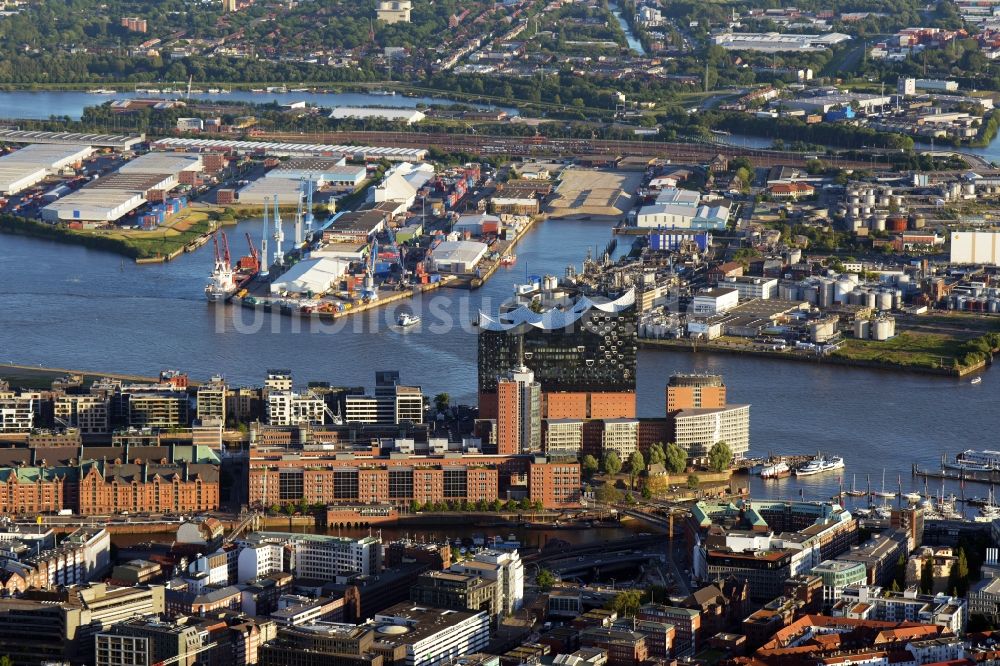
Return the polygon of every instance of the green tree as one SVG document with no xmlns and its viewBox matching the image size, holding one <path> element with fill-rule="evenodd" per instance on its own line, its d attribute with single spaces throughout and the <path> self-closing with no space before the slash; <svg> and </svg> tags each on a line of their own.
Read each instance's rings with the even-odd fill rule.
<svg viewBox="0 0 1000 666">
<path fill-rule="evenodd" d="M 617 612 L 619 616 L 624 617 L 631 616 L 636 613 L 643 601 L 643 591 L 637 589 L 620 591 L 606 606 L 607 609 Z"/>
<path fill-rule="evenodd" d="M 598 488 L 595 492 L 595 498 L 600 502 L 607 504 L 614 504 L 622 500 L 622 493 L 610 483 L 605 483 Z"/>
<path fill-rule="evenodd" d="M 593 455 L 587 454 L 581 460 L 581 470 L 587 478 L 592 477 L 599 469 L 599 463 Z"/>
<path fill-rule="evenodd" d="M 550 591 L 556 582 L 556 577 L 552 572 L 546 569 L 541 569 L 536 578 L 536 583 L 542 591 Z"/>
<path fill-rule="evenodd" d="M 698 476 L 694 474 L 690 474 L 687 478 L 687 487 L 690 489 L 697 489 L 700 485 L 700 480 Z"/>
<path fill-rule="evenodd" d="M 949 577 L 949 587 L 956 591 L 958 596 L 964 597 L 968 591 L 969 585 L 969 567 L 967 557 L 964 548 L 959 548 L 958 553 L 957 560 L 953 565 Z"/>
<path fill-rule="evenodd" d="M 733 455 L 729 446 L 725 442 L 719 441 L 709 450 L 709 468 L 714 471 L 720 472 L 728 468 L 732 461 Z"/>
<path fill-rule="evenodd" d="M 447 392 L 443 392 L 434 396 L 434 402 L 435 408 L 437 412 L 443 412 L 447 410 L 450 404 L 450 396 Z"/>
<path fill-rule="evenodd" d="M 664 464 L 666 459 L 664 448 L 662 444 L 658 442 L 651 445 L 648 454 L 648 462 L 650 465 L 657 464 Z"/>
<path fill-rule="evenodd" d="M 687 466 L 687 452 L 681 447 L 675 443 L 669 443 L 665 451 L 665 465 L 668 471 L 675 474 L 679 474 L 685 470 Z"/>
<path fill-rule="evenodd" d="M 641 490 L 641 496 L 645 499 L 652 499 L 653 494 L 649 486 L 644 484 Z"/>
<path fill-rule="evenodd" d="M 602 469 L 604 473 L 612 477 L 618 474 L 622 468 L 622 462 L 615 451 L 609 451 L 603 456 L 602 463 Z"/>
<path fill-rule="evenodd" d="M 634 490 L 636 477 L 644 471 L 646 467 L 644 458 L 638 450 L 631 454 L 629 461 L 630 488 Z"/>
</svg>

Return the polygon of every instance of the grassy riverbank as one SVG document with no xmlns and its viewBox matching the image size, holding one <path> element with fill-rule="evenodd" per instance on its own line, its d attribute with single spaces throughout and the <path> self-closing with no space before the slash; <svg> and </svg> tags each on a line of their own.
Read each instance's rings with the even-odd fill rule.
<svg viewBox="0 0 1000 666">
<path fill-rule="evenodd" d="M 203 208 L 191 208 L 177 214 L 165 226 L 152 230 L 116 229 L 112 230 L 92 229 L 72 229 L 63 224 L 50 224 L 12 215 L 0 215 L 0 232 L 33 237 L 109 251 L 138 260 L 150 260 L 169 257 L 183 250 L 185 246 L 211 233 L 219 226 L 218 210 Z"/>
</svg>

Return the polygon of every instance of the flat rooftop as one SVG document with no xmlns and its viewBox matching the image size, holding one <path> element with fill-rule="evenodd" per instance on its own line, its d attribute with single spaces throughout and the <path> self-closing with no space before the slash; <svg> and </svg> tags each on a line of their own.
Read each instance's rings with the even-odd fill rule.
<svg viewBox="0 0 1000 666">
<path fill-rule="evenodd" d="M 99 147 L 107 147 L 121 150 L 130 149 L 145 141 L 145 135 L 120 135 L 52 132 L 17 130 L 0 130 L 0 142 L 42 144 L 66 144 Z"/>
</svg>

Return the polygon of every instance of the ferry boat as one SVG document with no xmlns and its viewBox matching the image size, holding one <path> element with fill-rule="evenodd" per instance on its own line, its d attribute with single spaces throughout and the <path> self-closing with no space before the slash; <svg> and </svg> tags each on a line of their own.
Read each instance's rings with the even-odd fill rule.
<svg viewBox="0 0 1000 666">
<path fill-rule="evenodd" d="M 1000 470 L 1000 451 L 994 450 L 988 450 L 976 451 L 970 449 L 957 454 L 955 462 L 944 461 L 944 466 L 949 468 L 968 471 L 983 471 Z"/>
<path fill-rule="evenodd" d="M 760 474 L 761 478 L 768 479 L 778 479 L 788 477 L 791 473 L 791 469 L 785 461 L 779 461 L 779 462 L 767 465 L 766 465 L 761 469 Z"/>
<path fill-rule="evenodd" d="M 397 319 L 397 324 L 403 328 L 410 327 L 416 325 L 421 321 L 420 317 L 409 313 L 401 313 Z"/>
<path fill-rule="evenodd" d="M 811 460 L 802 467 L 795 470 L 796 476 L 808 476 L 844 468 L 845 464 L 843 458 L 838 456 L 827 457 L 820 455 Z"/>
</svg>

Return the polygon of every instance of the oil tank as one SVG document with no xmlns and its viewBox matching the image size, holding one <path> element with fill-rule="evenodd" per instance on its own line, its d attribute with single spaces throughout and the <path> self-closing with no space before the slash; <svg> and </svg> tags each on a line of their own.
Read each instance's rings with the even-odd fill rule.
<svg viewBox="0 0 1000 666">
<path fill-rule="evenodd" d="M 828 279 L 822 279 L 819 284 L 818 302 L 817 304 L 821 307 L 829 307 L 834 303 L 835 285 L 835 281 Z"/>
<path fill-rule="evenodd" d="M 546 275 L 544 278 L 544 290 L 553 290 L 558 288 L 558 277 L 551 275 Z"/>
<path fill-rule="evenodd" d="M 963 185 L 963 191 L 964 195 L 969 196 L 975 196 L 975 184 L 971 182 L 968 182 Z"/>
<path fill-rule="evenodd" d="M 886 221 L 886 227 L 888 231 L 899 232 L 906 231 L 908 224 L 907 219 L 901 215 L 890 215 Z"/>
<path fill-rule="evenodd" d="M 872 217 L 870 225 L 870 229 L 874 231 L 886 231 L 886 216 L 883 214 L 877 214 Z"/>
<path fill-rule="evenodd" d="M 891 317 L 880 317 L 872 322 L 871 337 L 877 341 L 883 341 L 895 336 L 895 319 Z"/>
<path fill-rule="evenodd" d="M 854 337 L 858 339 L 868 339 L 870 334 L 870 321 L 866 319 L 856 319 L 854 323 Z"/>
<path fill-rule="evenodd" d="M 852 281 L 845 278 L 840 278 L 835 283 L 833 301 L 836 303 L 844 303 L 848 302 L 848 296 L 853 290 L 855 285 Z"/>
<path fill-rule="evenodd" d="M 807 284 L 802 287 L 800 299 L 814 305 L 818 304 L 819 298 L 819 289 L 816 284 Z"/>
<path fill-rule="evenodd" d="M 911 229 L 915 230 L 922 229 L 926 226 L 926 219 L 924 215 L 920 214 L 913 214 L 910 219 L 910 225 Z"/>
<path fill-rule="evenodd" d="M 893 305 L 893 295 L 891 291 L 887 290 L 880 290 L 876 295 L 876 309 L 886 311 L 891 310 Z"/>
<path fill-rule="evenodd" d="M 783 284 L 779 286 L 779 298 L 782 300 L 790 300 L 792 301 L 800 299 L 800 290 L 798 285 L 794 284 Z"/>
<path fill-rule="evenodd" d="M 865 292 L 860 289 L 854 289 L 848 296 L 848 303 L 851 305 L 864 305 L 865 301 Z"/>
<path fill-rule="evenodd" d="M 865 299 L 863 303 L 867 308 L 871 309 L 875 309 L 877 302 L 877 298 L 876 293 L 868 290 L 865 294 Z"/>
</svg>

